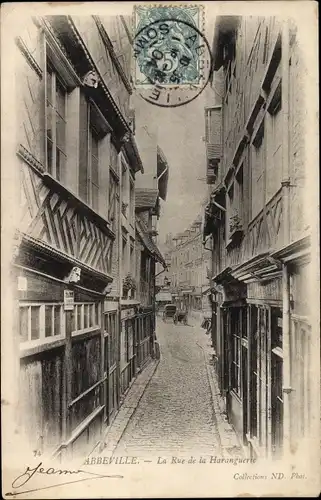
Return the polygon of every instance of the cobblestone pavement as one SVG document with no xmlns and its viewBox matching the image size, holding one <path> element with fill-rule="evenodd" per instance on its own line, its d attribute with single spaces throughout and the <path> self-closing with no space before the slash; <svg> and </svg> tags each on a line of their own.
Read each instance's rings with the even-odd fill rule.
<svg viewBox="0 0 321 500">
<path fill-rule="evenodd" d="M 210 341 L 204 330 L 197 326 L 191 326 L 175 325 L 171 322 L 165 323 L 158 319 L 157 330 L 157 338 L 160 345 L 161 359 L 157 369 L 138 405 L 137 409 L 133 415 L 115 450 L 115 455 L 166 456 L 176 454 L 185 455 L 189 454 L 206 455 L 222 455 L 222 450 L 215 411 L 206 361 L 206 350 Z"/>
</svg>

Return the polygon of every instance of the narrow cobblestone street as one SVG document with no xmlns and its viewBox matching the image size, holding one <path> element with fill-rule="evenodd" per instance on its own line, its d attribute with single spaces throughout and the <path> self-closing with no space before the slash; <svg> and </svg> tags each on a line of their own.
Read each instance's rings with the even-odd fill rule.
<svg viewBox="0 0 321 500">
<path fill-rule="evenodd" d="M 160 344 L 161 358 L 159 365 L 115 451 L 116 455 L 166 455 L 174 453 L 187 454 L 193 453 L 214 455 L 220 453 L 219 437 L 202 347 L 209 343 L 209 339 L 200 327 L 175 325 L 169 321 L 165 324 L 158 318 L 157 337 Z"/>
</svg>

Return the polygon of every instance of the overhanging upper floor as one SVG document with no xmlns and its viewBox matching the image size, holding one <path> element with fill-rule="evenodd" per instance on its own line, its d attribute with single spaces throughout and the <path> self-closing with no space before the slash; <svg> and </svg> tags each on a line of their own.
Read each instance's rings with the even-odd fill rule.
<svg viewBox="0 0 321 500">
<path fill-rule="evenodd" d="M 150 235 L 148 229 L 142 220 L 136 215 L 136 229 L 138 236 L 147 252 L 153 257 L 155 261 L 159 262 L 166 269 L 166 264 L 165 260 L 157 246 Z"/>
</svg>

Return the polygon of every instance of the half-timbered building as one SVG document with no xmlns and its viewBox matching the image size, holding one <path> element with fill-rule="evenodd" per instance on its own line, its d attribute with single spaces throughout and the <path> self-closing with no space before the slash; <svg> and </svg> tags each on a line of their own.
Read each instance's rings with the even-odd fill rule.
<svg viewBox="0 0 321 500">
<path fill-rule="evenodd" d="M 302 57 L 296 26 L 289 20 L 270 18 L 221 16 L 216 19 L 213 47 L 214 72 L 212 82 L 212 101 L 206 111 L 207 181 L 211 188 L 211 195 L 205 211 L 204 238 L 211 237 L 213 242 L 212 265 L 213 340 L 220 390 L 225 399 L 228 417 L 237 431 L 242 442 L 253 456 L 277 457 L 284 453 L 297 451 L 303 439 L 310 436 L 309 431 L 313 419 L 311 393 L 313 384 L 311 347 L 313 337 L 309 315 L 310 225 L 303 196 L 307 172 L 307 149 L 305 141 L 304 87 L 305 63 Z"/>
<path fill-rule="evenodd" d="M 25 20 L 25 30 L 17 39 L 17 117 L 18 129 L 16 166 L 20 177 L 20 223 L 16 233 L 17 242 L 14 260 L 14 272 L 17 285 L 17 351 L 20 357 L 19 405 L 20 431 L 31 449 L 40 454 L 49 453 L 58 456 L 91 450 L 119 407 L 120 401 L 135 373 L 132 351 L 135 344 L 134 331 L 125 320 L 135 314 L 133 304 L 122 303 L 125 274 L 135 260 L 135 174 L 144 169 L 134 136 L 134 114 L 130 107 L 131 88 L 128 72 L 128 44 L 124 45 L 120 30 L 125 28 L 124 20 L 118 18 L 112 28 L 100 17 L 52 16 Z"/>
<path fill-rule="evenodd" d="M 166 263 L 157 245 L 158 223 L 162 203 L 166 200 L 169 175 L 169 167 L 166 157 L 161 149 L 157 144 L 156 137 L 145 125 L 138 128 L 137 135 L 138 144 L 145 145 L 140 149 L 145 166 L 144 175 L 138 175 L 135 192 L 136 226 L 136 255 L 137 277 L 137 297 L 140 303 L 140 316 L 136 319 L 142 326 L 138 327 L 137 331 L 141 332 L 137 340 L 138 346 L 138 358 L 139 366 L 142 367 L 150 357 L 155 357 L 155 339 L 156 314 L 155 307 L 156 285 L 156 264 L 160 265 L 164 271 Z"/>
</svg>

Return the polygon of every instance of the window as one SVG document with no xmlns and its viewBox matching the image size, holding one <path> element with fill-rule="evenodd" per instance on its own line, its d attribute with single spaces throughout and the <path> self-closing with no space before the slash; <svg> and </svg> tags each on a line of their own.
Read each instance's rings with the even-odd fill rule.
<svg viewBox="0 0 321 500">
<path fill-rule="evenodd" d="M 95 328 L 99 326 L 101 322 L 100 319 L 100 303 L 86 303 L 82 304 L 78 303 L 75 306 L 74 311 L 73 332 L 77 332 L 86 328 Z"/>
<path fill-rule="evenodd" d="M 63 83 L 54 69 L 48 64 L 46 75 L 46 151 L 47 171 L 59 181 L 63 182 L 66 162 L 66 97 L 67 93 Z"/>
<path fill-rule="evenodd" d="M 50 304 L 40 304 L 32 303 L 30 304 L 22 303 L 19 308 L 20 343 L 22 343 L 39 340 L 39 341 L 43 341 L 51 337 L 59 336 L 64 334 L 63 311 L 62 304 L 58 303 Z"/>
<path fill-rule="evenodd" d="M 98 135 L 94 128 L 90 125 L 89 130 L 88 160 L 89 189 L 88 200 L 89 204 L 97 211 L 99 207 L 99 142 Z"/>
</svg>

